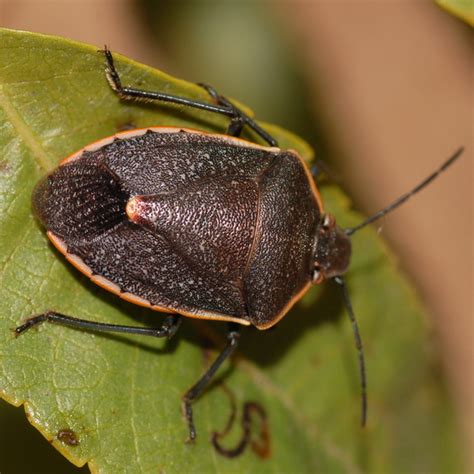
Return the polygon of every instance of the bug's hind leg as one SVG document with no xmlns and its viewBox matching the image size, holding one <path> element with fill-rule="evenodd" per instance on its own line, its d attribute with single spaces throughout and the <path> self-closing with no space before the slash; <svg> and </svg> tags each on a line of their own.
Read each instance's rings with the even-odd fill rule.
<svg viewBox="0 0 474 474">
<path fill-rule="evenodd" d="M 39 315 L 27 319 L 25 323 L 17 327 L 14 331 L 16 336 L 23 334 L 27 330 L 44 322 L 48 322 L 56 324 L 63 325 L 75 328 L 101 332 L 110 332 L 134 334 L 158 337 L 164 337 L 171 338 L 177 331 L 181 323 L 181 317 L 175 314 L 167 316 L 161 326 L 157 328 L 142 327 L 118 325 L 114 324 L 103 323 L 80 319 L 52 311 L 48 311 Z"/>
<path fill-rule="evenodd" d="M 188 441 L 194 441 L 196 437 L 196 433 L 193 416 L 192 404 L 208 386 L 216 372 L 225 360 L 232 355 L 238 345 L 240 334 L 240 326 L 230 323 L 229 328 L 227 344 L 216 359 L 203 375 L 183 396 L 183 409 L 184 415 L 188 424 L 189 434 Z"/>
<path fill-rule="evenodd" d="M 155 91 L 151 91 L 125 86 L 123 86 L 120 76 L 115 66 L 112 54 L 106 47 L 103 51 L 106 61 L 106 67 L 105 72 L 107 80 L 111 88 L 121 99 L 125 100 L 146 101 L 158 101 L 182 105 L 220 114 L 231 118 L 231 124 L 228 131 L 235 136 L 239 135 L 244 125 L 248 126 L 252 129 L 264 140 L 271 146 L 277 146 L 276 140 L 261 127 L 251 118 L 245 114 L 223 97 L 218 95 L 214 90 L 208 86 L 204 86 L 210 95 L 216 100 L 217 104 L 212 104 L 196 100 Z"/>
</svg>

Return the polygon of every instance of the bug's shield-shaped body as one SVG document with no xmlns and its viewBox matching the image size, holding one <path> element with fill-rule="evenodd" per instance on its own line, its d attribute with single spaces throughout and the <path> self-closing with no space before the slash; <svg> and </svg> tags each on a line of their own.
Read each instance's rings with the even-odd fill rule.
<svg viewBox="0 0 474 474">
<path fill-rule="evenodd" d="M 130 132 L 107 139 L 75 154 L 38 184 L 34 194 L 34 206 L 52 241 L 77 267 L 107 289 L 135 302 L 193 317 L 235 321 L 264 329 L 276 323 L 310 284 L 314 252 L 315 233 L 321 217 L 320 200 L 307 169 L 296 153 L 256 145 L 239 139 L 176 129 L 155 128 Z"/>
</svg>

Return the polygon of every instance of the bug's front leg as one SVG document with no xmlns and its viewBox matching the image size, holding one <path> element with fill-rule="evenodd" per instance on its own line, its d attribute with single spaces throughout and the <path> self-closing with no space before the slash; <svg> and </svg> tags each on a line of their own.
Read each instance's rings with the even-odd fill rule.
<svg viewBox="0 0 474 474">
<path fill-rule="evenodd" d="M 226 106 L 207 103 L 185 97 L 176 96 L 158 91 L 151 91 L 122 85 L 122 81 L 114 63 L 114 59 L 112 53 L 106 48 L 102 51 L 105 57 L 106 63 L 105 73 L 107 81 L 112 89 L 121 99 L 126 100 L 141 101 L 148 102 L 153 101 L 178 104 L 228 116 L 232 117 L 235 115 L 234 110 Z"/>
<path fill-rule="evenodd" d="M 106 47 L 103 51 L 106 62 L 106 67 L 105 72 L 107 81 L 114 92 L 123 100 L 154 101 L 172 103 L 182 105 L 220 114 L 231 118 L 231 123 L 228 129 L 228 134 L 235 136 L 239 136 L 242 129 L 245 124 L 255 131 L 259 136 L 271 146 L 277 146 L 277 141 L 267 132 L 251 118 L 224 97 L 220 95 L 211 87 L 207 85 L 200 84 L 216 102 L 216 104 L 212 104 L 184 97 L 177 96 L 157 91 L 152 91 L 140 89 L 133 87 L 123 86 L 120 76 L 115 66 L 112 53 Z"/>
<path fill-rule="evenodd" d="M 193 416 L 192 404 L 208 386 L 216 372 L 225 360 L 232 355 L 238 345 L 240 337 L 240 326 L 235 324 L 229 324 L 229 328 L 227 344 L 213 363 L 204 374 L 183 396 L 183 411 L 188 425 L 189 433 L 188 441 L 193 442 L 196 437 L 196 433 Z"/>
</svg>

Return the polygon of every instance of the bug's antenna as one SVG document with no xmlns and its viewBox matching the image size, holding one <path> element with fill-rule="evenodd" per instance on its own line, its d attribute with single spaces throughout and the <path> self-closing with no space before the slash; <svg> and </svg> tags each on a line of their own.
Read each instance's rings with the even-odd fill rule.
<svg viewBox="0 0 474 474">
<path fill-rule="evenodd" d="M 415 194 L 422 190 L 459 158 L 464 151 L 464 147 L 460 147 L 449 159 L 444 162 L 440 168 L 426 178 L 410 191 L 404 194 L 387 206 L 366 219 L 355 227 L 344 229 L 344 232 L 349 236 L 353 234 L 357 231 L 371 223 L 379 219 L 387 214 L 397 208 Z"/>
<path fill-rule="evenodd" d="M 362 342 L 358 326 L 352 306 L 349 295 L 347 286 L 344 280 L 341 276 L 338 276 L 333 278 L 341 287 L 343 294 L 344 303 L 346 307 L 350 321 L 351 321 L 354 335 L 355 345 L 358 352 L 360 378 L 361 394 L 361 425 L 365 427 L 367 416 L 367 382 L 365 366 L 365 361 Z"/>
</svg>

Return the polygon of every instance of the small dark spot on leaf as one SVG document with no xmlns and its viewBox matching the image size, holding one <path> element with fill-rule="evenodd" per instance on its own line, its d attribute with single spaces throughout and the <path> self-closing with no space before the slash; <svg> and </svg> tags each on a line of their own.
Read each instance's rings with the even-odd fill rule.
<svg viewBox="0 0 474 474">
<path fill-rule="evenodd" d="M 65 444 L 69 446 L 78 446 L 79 444 L 79 439 L 78 439 L 76 434 L 73 430 L 67 429 L 62 429 L 58 431 L 57 435 L 57 439 Z"/>
</svg>

